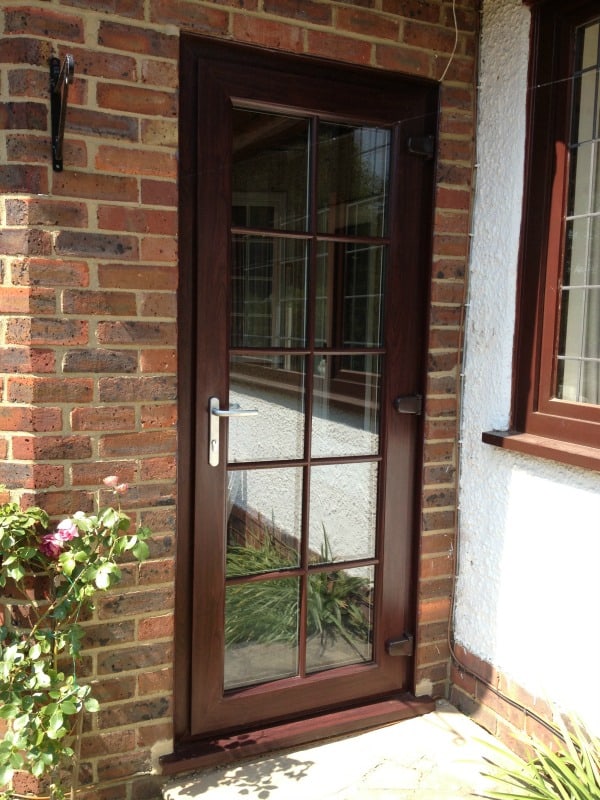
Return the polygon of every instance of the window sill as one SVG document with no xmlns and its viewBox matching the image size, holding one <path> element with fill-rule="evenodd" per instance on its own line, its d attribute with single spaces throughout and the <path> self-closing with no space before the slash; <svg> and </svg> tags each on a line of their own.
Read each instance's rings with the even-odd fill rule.
<svg viewBox="0 0 600 800">
<path fill-rule="evenodd" d="M 513 431 L 490 431 L 482 433 L 482 441 L 509 451 L 535 456 L 574 466 L 600 471 L 600 448 L 585 446 L 532 434 Z"/>
</svg>

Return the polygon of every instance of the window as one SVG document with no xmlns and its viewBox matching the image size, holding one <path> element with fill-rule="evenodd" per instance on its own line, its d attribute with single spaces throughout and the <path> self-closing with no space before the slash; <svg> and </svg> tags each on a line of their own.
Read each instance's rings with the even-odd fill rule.
<svg viewBox="0 0 600 800">
<path fill-rule="evenodd" d="M 550 0 L 533 5 L 532 51 L 529 80 L 528 133 L 517 335 L 513 418 L 516 431 L 506 435 L 484 434 L 484 440 L 512 449 L 535 453 L 582 466 L 600 468 L 600 14 L 597 0 Z"/>
</svg>

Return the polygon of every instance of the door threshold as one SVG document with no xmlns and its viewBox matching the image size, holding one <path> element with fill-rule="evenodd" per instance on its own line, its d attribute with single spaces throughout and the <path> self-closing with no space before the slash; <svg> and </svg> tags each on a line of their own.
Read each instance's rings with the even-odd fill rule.
<svg viewBox="0 0 600 800">
<path fill-rule="evenodd" d="M 392 723 L 426 714 L 435 710 L 435 701 L 428 696 L 416 698 L 407 692 L 381 700 L 342 710 L 329 712 L 303 719 L 221 737 L 208 738 L 193 742 L 171 754 L 161 757 L 160 761 L 163 776 L 222 765 L 294 746 L 306 744 Z"/>
</svg>

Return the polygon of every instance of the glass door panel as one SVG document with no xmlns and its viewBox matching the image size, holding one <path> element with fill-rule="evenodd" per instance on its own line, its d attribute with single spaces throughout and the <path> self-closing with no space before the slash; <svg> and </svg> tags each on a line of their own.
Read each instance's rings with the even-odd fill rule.
<svg viewBox="0 0 600 800">
<path fill-rule="evenodd" d="M 374 571 L 372 567 L 343 570 L 314 572 L 309 576 L 307 605 L 308 609 L 306 658 L 306 669 L 308 673 L 359 663 L 372 661 L 373 605 Z"/>
<path fill-rule="evenodd" d="M 389 130 L 370 127 L 356 127 L 347 125 L 322 123 L 319 128 L 318 153 L 319 164 L 318 187 L 318 229 L 320 233 L 338 233 L 377 237 L 385 236 L 387 224 L 386 216 L 391 134 Z"/>
<path fill-rule="evenodd" d="M 232 177 L 233 181 L 233 224 L 248 227 L 273 228 L 281 230 L 306 230 L 308 221 L 308 191 L 309 123 L 307 119 L 234 108 L 232 117 L 233 131 Z M 271 209 L 270 214 L 260 210 L 265 205 Z"/>
</svg>

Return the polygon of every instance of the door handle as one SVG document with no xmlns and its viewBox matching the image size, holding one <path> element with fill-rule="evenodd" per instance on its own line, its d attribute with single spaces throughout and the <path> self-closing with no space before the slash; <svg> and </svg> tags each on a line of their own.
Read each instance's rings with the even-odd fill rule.
<svg viewBox="0 0 600 800">
<path fill-rule="evenodd" d="M 225 417 L 231 417 L 254 416 L 259 414 L 258 409 L 243 409 L 235 404 L 231 405 L 229 409 L 220 409 L 220 403 L 218 397 L 210 397 L 209 402 L 209 464 L 215 467 L 219 465 L 220 433 L 220 418 Z"/>
</svg>

